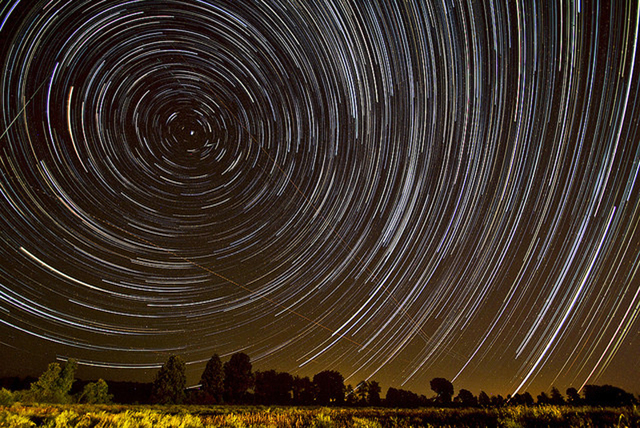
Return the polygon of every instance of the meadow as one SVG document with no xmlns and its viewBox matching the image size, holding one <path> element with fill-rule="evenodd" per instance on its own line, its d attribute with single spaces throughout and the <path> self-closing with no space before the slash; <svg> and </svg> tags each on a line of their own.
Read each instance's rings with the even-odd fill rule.
<svg viewBox="0 0 640 428">
<path fill-rule="evenodd" d="M 441 409 L 437 408 L 408 409 L 366 408 L 284 407 L 233 406 L 135 406 L 113 405 L 28 405 L 16 403 L 10 406 L 0 407 L 0 426 L 10 428 L 42 427 L 61 428 L 71 427 L 84 428 L 97 427 L 148 428 L 195 428 L 218 427 L 240 428 L 265 427 L 273 428 L 306 427 L 357 427 L 361 428 L 414 427 L 563 427 L 568 426 L 591 427 L 640 427 L 640 410 L 635 406 L 620 408 L 574 407 L 554 406 L 513 406 L 494 408 Z"/>
</svg>

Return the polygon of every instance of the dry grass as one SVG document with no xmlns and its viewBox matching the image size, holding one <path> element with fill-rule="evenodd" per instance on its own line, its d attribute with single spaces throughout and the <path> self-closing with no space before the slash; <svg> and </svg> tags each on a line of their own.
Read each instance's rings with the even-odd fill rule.
<svg viewBox="0 0 640 428">
<path fill-rule="evenodd" d="M 343 427 L 369 428 L 436 427 L 562 427 L 569 426 L 592 427 L 640 427 L 640 410 L 636 407 L 612 409 L 582 407 L 578 408 L 552 406 L 528 407 L 520 406 L 491 409 L 446 409 L 428 408 L 424 409 L 342 408 L 332 408 L 209 406 L 133 406 L 107 405 L 22 405 L 17 403 L 10 406 L 0 407 L 0 427 L 21 428 L 41 426 L 55 428 L 104 428 L 111 427 L 134 428 L 197 428 L 219 427 L 240 428 L 267 427 L 273 428 L 308 427 L 324 428 Z"/>
</svg>

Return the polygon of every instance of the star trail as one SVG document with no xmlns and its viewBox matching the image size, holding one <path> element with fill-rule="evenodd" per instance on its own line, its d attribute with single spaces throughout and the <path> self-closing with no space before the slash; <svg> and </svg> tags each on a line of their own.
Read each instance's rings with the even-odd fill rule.
<svg viewBox="0 0 640 428">
<path fill-rule="evenodd" d="M 638 33 L 640 13 L 635 2 L 445 2 L 141 0 L 5 0 L 0 6 L 0 351 L 6 373 L 35 374 L 56 358 L 76 358 L 87 376 L 148 380 L 170 354 L 186 359 L 189 379 L 195 383 L 212 354 L 248 353 L 256 366 L 309 376 L 326 369 L 338 370 L 353 384 L 365 378 L 427 394 L 429 379 L 445 376 L 459 388 L 503 394 L 608 383 L 639 393 L 640 305 L 640 133 Z"/>
</svg>

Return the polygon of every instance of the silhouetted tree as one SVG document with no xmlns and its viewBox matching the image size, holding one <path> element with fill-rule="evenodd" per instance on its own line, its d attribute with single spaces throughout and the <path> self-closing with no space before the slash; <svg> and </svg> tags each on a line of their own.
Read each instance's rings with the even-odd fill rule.
<svg viewBox="0 0 640 428">
<path fill-rule="evenodd" d="M 523 400 L 522 404 L 529 406 L 533 405 L 534 404 L 534 400 L 532 396 L 529 392 L 524 392 L 522 395 L 522 400 Z"/>
<path fill-rule="evenodd" d="M 550 397 L 550 404 L 557 405 L 561 405 L 565 404 L 565 400 L 561 393 L 556 387 L 552 387 Z"/>
<path fill-rule="evenodd" d="M 464 407 L 474 407 L 478 405 L 478 399 L 469 391 L 465 389 L 461 389 L 455 399 L 454 402 Z"/>
<path fill-rule="evenodd" d="M 47 403 L 67 403 L 71 402 L 71 397 L 69 393 L 75 379 L 75 373 L 77 366 L 75 359 L 69 359 L 62 368 L 59 363 L 50 363 L 46 371 L 40 377 L 37 381 L 31 384 L 30 389 L 25 395 L 26 400 Z"/>
<path fill-rule="evenodd" d="M 381 391 L 381 388 L 378 382 L 374 381 L 369 381 L 367 387 L 367 406 L 381 406 L 381 399 L 380 395 Z"/>
<path fill-rule="evenodd" d="M 491 400 L 487 393 L 483 391 L 481 391 L 478 396 L 478 404 L 483 407 L 487 407 L 491 405 Z"/>
<path fill-rule="evenodd" d="M 415 408 L 425 404 L 420 396 L 413 392 L 401 389 L 390 387 L 387 391 L 385 398 L 385 406 L 392 408 Z"/>
<path fill-rule="evenodd" d="M 303 377 L 295 376 L 293 380 L 292 386 L 293 396 L 293 403 L 297 405 L 309 405 L 313 404 L 315 396 L 315 391 L 313 383 L 309 377 Z"/>
<path fill-rule="evenodd" d="M 430 386 L 433 391 L 437 394 L 437 400 L 438 404 L 445 405 L 450 404 L 454 393 L 454 389 L 453 384 L 449 381 L 443 378 L 435 378 L 430 381 Z"/>
<path fill-rule="evenodd" d="M 255 397 L 258 404 L 274 404 L 285 405 L 290 404 L 292 400 L 293 378 L 289 373 L 283 372 L 276 372 L 274 369 L 262 372 L 258 370 L 255 374 Z"/>
<path fill-rule="evenodd" d="M 355 388 L 352 388 L 351 385 L 347 386 L 346 399 L 346 404 L 350 406 L 379 406 L 381 403 L 380 395 L 381 389 L 379 385 L 376 381 L 364 381 L 359 382 Z"/>
<path fill-rule="evenodd" d="M 581 404 L 582 400 L 579 393 L 576 388 L 571 387 L 566 390 L 567 400 L 568 403 L 575 406 Z"/>
<path fill-rule="evenodd" d="M 505 399 L 499 394 L 495 396 L 491 396 L 491 405 L 494 407 L 500 407 L 504 405 L 505 403 Z"/>
<path fill-rule="evenodd" d="M 82 392 L 79 397 L 78 401 L 82 403 L 93 404 L 108 404 L 112 402 L 113 396 L 112 394 L 109 394 L 108 385 L 103 379 L 99 379 L 98 381 L 89 383 L 85 385 Z"/>
<path fill-rule="evenodd" d="M 389 387 L 385 395 L 384 403 L 386 407 L 393 408 L 402 407 L 404 403 L 402 403 L 402 398 L 400 390 L 393 387 Z"/>
<path fill-rule="evenodd" d="M 182 404 L 186 396 L 185 392 L 186 382 L 186 367 L 184 362 L 180 356 L 170 356 L 157 373 L 152 388 L 152 402 L 160 404 Z"/>
<path fill-rule="evenodd" d="M 535 402 L 534 398 L 532 396 L 529 392 L 525 392 L 521 394 L 518 393 L 508 399 L 508 404 L 515 405 L 523 405 L 530 406 L 534 404 Z"/>
<path fill-rule="evenodd" d="M 252 366 L 249 355 L 240 352 L 232 355 L 229 361 L 225 362 L 223 367 L 224 371 L 224 381 L 225 399 L 227 402 L 235 404 L 247 401 L 247 391 L 254 386 L 254 377 L 252 371 Z"/>
<path fill-rule="evenodd" d="M 353 394 L 355 398 L 355 405 L 360 406 L 367 406 L 368 385 L 369 387 L 368 382 L 363 380 L 359 382 L 353 390 Z"/>
<path fill-rule="evenodd" d="M 537 404 L 540 405 L 546 405 L 550 404 L 550 399 L 548 395 L 544 392 L 541 392 L 537 397 Z"/>
<path fill-rule="evenodd" d="M 343 403 L 345 393 L 344 380 L 342 375 L 336 371 L 327 370 L 319 373 L 314 376 L 313 381 L 316 393 L 316 403 L 323 405 L 338 405 Z"/>
<path fill-rule="evenodd" d="M 345 387 L 345 405 L 350 407 L 354 407 L 355 406 L 360 405 L 358 394 L 359 391 L 353 388 L 354 387 L 350 384 Z"/>
<path fill-rule="evenodd" d="M 604 385 L 600 386 L 596 385 L 585 385 L 583 389 L 584 401 L 587 405 L 596 406 L 623 406 L 635 404 L 635 397 L 629 393 L 620 388 L 609 385 Z"/>
<path fill-rule="evenodd" d="M 206 403 L 221 403 L 224 390 L 224 375 L 222 362 L 218 354 L 214 354 L 207 363 L 200 380 L 202 396 L 200 400 Z"/>
</svg>

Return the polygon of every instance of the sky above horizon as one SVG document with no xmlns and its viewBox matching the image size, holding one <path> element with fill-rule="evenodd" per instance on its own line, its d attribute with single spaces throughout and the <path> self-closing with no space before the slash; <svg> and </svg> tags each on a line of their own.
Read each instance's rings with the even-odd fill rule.
<svg viewBox="0 0 640 428">
<path fill-rule="evenodd" d="M 195 383 L 212 354 L 248 353 L 256 369 L 275 369 L 308 376 L 323 370 L 339 370 L 352 385 L 363 379 L 429 394 L 429 379 L 445 376 L 459 388 L 505 394 L 609 383 L 639 394 L 640 306 L 640 182 L 638 5 L 627 2 L 453 2 L 239 1 L 187 0 L 119 1 L 8 0 L 0 4 L 0 335 L 1 374 L 38 374 L 54 359 L 77 358 L 80 376 L 149 381 L 170 354 L 187 360 L 189 383 Z"/>
</svg>

